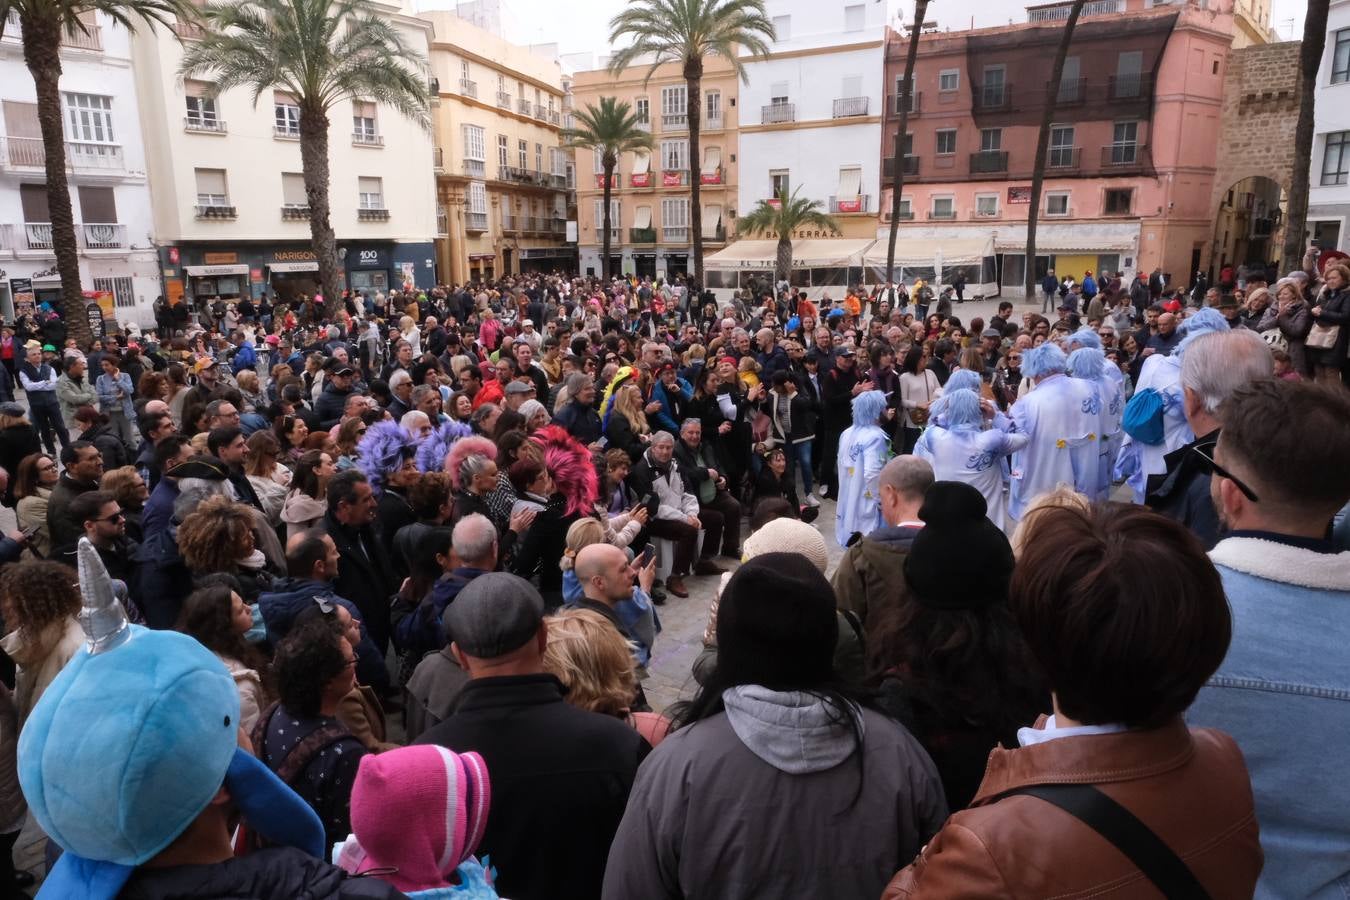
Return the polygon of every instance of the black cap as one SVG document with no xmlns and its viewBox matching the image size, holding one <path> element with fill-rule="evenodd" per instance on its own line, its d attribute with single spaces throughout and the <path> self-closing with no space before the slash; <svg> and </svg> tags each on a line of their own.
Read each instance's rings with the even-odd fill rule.
<svg viewBox="0 0 1350 900">
<path fill-rule="evenodd" d="M 904 564 L 904 576 L 911 593 L 919 603 L 932 608 L 949 610 L 978 609 L 1006 601 L 1014 560 L 1007 536 L 987 517 L 987 504 L 982 494 L 972 486 L 961 482 L 942 481 L 934 484 L 926 493 L 918 516 L 926 523 L 916 537 Z M 962 573 L 960 577 L 953 577 L 954 572 Z"/>
<path fill-rule="evenodd" d="M 209 455 L 197 455 L 165 472 L 164 476 L 176 479 L 197 478 L 214 481 L 225 481 L 229 475 L 228 468 L 220 459 Z"/>
</svg>

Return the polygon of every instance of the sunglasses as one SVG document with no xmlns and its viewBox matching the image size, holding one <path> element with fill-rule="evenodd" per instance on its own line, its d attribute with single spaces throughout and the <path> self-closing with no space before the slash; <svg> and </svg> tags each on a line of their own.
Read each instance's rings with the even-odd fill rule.
<svg viewBox="0 0 1350 900">
<path fill-rule="evenodd" d="M 104 517 L 92 519 L 89 521 L 100 522 L 107 522 L 112 523 L 124 520 L 126 515 L 123 512 L 119 511 Z"/>
<path fill-rule="evenodd" d="M 1232 482 L 1250 502 L 1259 502 L 1257 495 L 1250 487 L 1216 462 L 1213 457 L 1212 444 L 1207 447 L 1192 446 L 1191 450 L 1201 461 L 1202 469 L 1212 476 L 1216 475 Z"/>
</svg>

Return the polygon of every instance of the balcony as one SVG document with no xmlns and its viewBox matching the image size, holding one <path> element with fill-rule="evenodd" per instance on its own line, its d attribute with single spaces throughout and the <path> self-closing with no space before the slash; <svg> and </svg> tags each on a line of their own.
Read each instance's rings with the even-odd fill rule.
<svg viewBox="0 0 1350 900">
<path fill-rule="evenodd" d="M 1006 111 L 1010 109 L 1012 104 L 1012 85 L 1008 84 L 1000 85 L 985 85 L 975 89 L 973 99 L 976 110 L 989 112 Z"/>
<path fill-rule="evenodd" d="M 184 130 L 188 132 L 225 135 L 227 131 L 226 123 L 222 120 L 217 118 L 207 118 L 199 116 L 186 116 L 184 120 Z"/>
<path fill-rule="evenodd" d="M 115 223 L 85 223 L 76 226 L 77 237 L 82 248 L 88 250 L 114 250 L 125 249 L 129 247 L 126 225 Z"/>
<path fill-rule="evenodd" d="M 496 95 L 497 101 L 497 107 L 510 110 L 512 97 L 509 93 L 502 91 L 498 91 Z"/>
<path fill-rule="evenodd" d="M 1070 218 L 1073 214 L 1072 208 L 1066 204 L 1063 208 L 1053 209 L 1047 206 L 1043 214 L 1045 218 Z"/>
<path fill-rule="evenodd" d="M 905 155 L 903 159 L 902 174 L 907 178 L 914 178 L 918 176 L 920 169 L 919 157 L 912 155 Z M 895 176 L 895 156 L 883 159 L 883 178 L 893 180 Z"/>
<path fill-rule="evenodd" d="M 983 174 L 1006 173 L 1008 169 L 1008 151 L 991 150 L 971 153 L 969 158 L 970 172 L 974 174 Z"/>
<path fill-rule="evenodd" d="M 922 92 L 913 92 L 912 94 L 900 93 L 894 93 L 887 95 L 887 109 L 894 115 L 899 116 L 907 97 L 911 104 L 908 112 L 912 115 L 921 113 Z"/>
<path fill-rule="evenodd" d="M 390 217 L 390 211 L 386 208 L 363 208 L 357 210 L 357 217 L 359 222 L 368 222 L 387 221 Z"/>
<path fill-rule="evenodd" d="M 928 212 L 928 220 L 933 221 L 956 221 L 957 215 L 955 208 L 946 210 L 939 210 L 935 209 Z"/>
<path fill-rule="evenodd" d="M 24 239 L 19 249 L 38 250 L 50 250 L 54 249 L 53 230 L 51 223 L 24 223 L 23 227 L 24 233 Z"/>
<path fill-rule="evenodd" d="M 870 195 L 858 195 L 858 196 L 841 198 L 834 196 L 829 197 L 828 209 L 831 214 L 871 213 Z"/>
<path fill-rule="evenodd" d="M 1034 23 L 1067 22 L 1072 3 L 1062 3 L 1032 8 L 1028 8 L 1028 21 Z M 1125 11 L 1125 0 L 1086 0 L 1080 13 L 1082 17 L 1119 14 Z"/>
<path fill-rule="evenodd" d="M 352 137 L 352 146 L 375 147 L 382 147 L 384 143 L 382 135 L 366 132 L 353 132 Z"/>
<path fill-rule="evenodd" d="M 485 161 L 479 160 L 465 159 L 462 163 L 462 170 L 465 175 L 472 178 L 481 178 L 485 177 L 486 169 Z"/>
<path fill-rule="evenodd" d="M 701 128 L 705 131 L 716 131 L 723 130 L 725 126 L 724 121 L 724 117 L 720 114 L 713 116 L 708 116 L 703 119 L 701 123 Z"/>
<path fill-rule="evenodd" d="M 222 203 L 213 203 L 207 204 L 198 204 L 195 208 L 195 217 L 200 220 L 233 220 L 237 218 L 237 212 L 236 207 Z"/>
<path fill-rule="evenodd" d="M 444 157 L 443 148 L 436 146 L 433 150 L 433 169 L 438 173 L 444 173 Z"/>
<path fill-rule="evenodd" d="M 289 123 L 284 125 L 274 123 L 274 138 L 285 140 L 299 140 L 300 136 L 300 131 L 298 123 L 294 124 Z"/>
<path fill-rule="evenodd" d="M 62 35 L 62 46 L 67 48 L 94 51 L 101 51 L 101 27 L 97 25 L 86 25 L 87 32 L 78 30 Z"/>
<path fill-rule="evenodd" d="M 629 242 L 635 244 L 655 244 L 657 240 L 656 228 L 647 228 L 643 229 L 635 228 L 629 228 Z"/>
<path fill-rule="evenodd" d="M 868 115 L 868 103 L 869 97 L 836 98 L 833 102 L 833 118 L 842 118 L 864 116 Z"/>
<path fill-rule="evenodd" d="M 1047 97 L 1053 98 L 1053 103 L 1061 107 L 1081 105 L 1087 100 L 1088 79 L 1083 78 L 1064 79 L 1057 85 L 1051 81 L 1046 83 Z"/>
<path fill-rule="evenodd" d="M 205 31 L 203 27 L 197 23 L 181 19 L 176 19 L 173 25 L 173 29 L 176 35 L 182 39 L 187 40 L 199 40 L 204 35 Z"/>
<path fill-rule="evenodd" d="M 1106 175 L 1136 174 L 1152 170 L 1151 155 L 1148 148 L 1134 143 L 1115 143 L 1101 148 L 1101 174 Z"/>
<path fill-rule="evenodd" d="M 533 110 L 533 115 L 536 120 L 547 121 L 547 108 L 535 103 Z"/>
<path fill-rule="evenodd" d="M 690 237 L 690 229 L 686 226 L 679 226 L 675 227 L 664 227 L 662 230 L 662 239 L 664 243 L 671 244 L 688 244 Z"/>
<path fill-rule="evenodd" d="M 648 132 L 651 132 L 652 128 L 650 119 L 644 119 L 636 122 L 635 127 L 640 130 Z"/>
<path fill-rule="evenodd" d="M 723 167 L 719 166 L 715 169 L 710 171 L 705 170 L 700 172 L 700 184 L 705 185 L 721 185 L 724 183 L 723 174 Z"/>
<path fill-rule="evenodd" d="M 629 182 L 631 188 L 640 189 L 649 189 L 655 187 L 654 175 L 650 170 L 643 173 L 630 173 Z"/>
<path fill-rule="evenodd" d="M 0 253 L 7 254 L 13 254 L 15 248 L 15 244 L 13 230 L 13 226 L 8 224 L 0 224 Z"/>
<path fill-rule="evenodd" d="M 679 170 L 663 170 L 661 174 L 661 187 L 674 187 L 687 186 L 689 183 L 689 174 L 687 169 Z"/>
<path fill-rule="evenodd" d="M 915 217 L 913 210 L 902 209 L 895 218 L 898 221 L 913 221 Z M 892 220 L 890 209 L 886 209 L 882 214 L 882 222 L 889 224 Z"/>
<path fill-rule="evenodd" d="M 459 83 L 460 91 L 461 95 L 476 99 L 478 96 L 478 88 L 476 82 L 470 79 L 460 78 Z"/>
<path fill-rule="evenodd" d="M 667 113 L 662 115 L 662 129 L 666 131 L 679 130 L 687 130 L 687 114 L 683 112 L 677 113 Z"/>
<path fill-rule="evenodd" d="M 67 158 L 67 169 L 74 171 L 89 171 L 120 172 L 125 170 L 122 145 L 67 141 L 65 145 Z M 43 169 L 45 165 L 45 153 L 41 138 L 8 137 L 0 139 L 0 169 Z"/>
<path fill-rule="evenodd" d="M 519 231 L 519 220 L 508 213 L 504 211 L 501 217 L 501 229 L 504 234 L 517 234 Z"/>
<path fill-rule="evenodd" d="M 762 106 L 761 117 L 762 124 L 773 124 L 790 123 L 796 121 L 795 112 L 795 104 L 789 103 L 774 103 Z"/>
<path fill-rule="evenodd" d="M 300 204 L 286 204 L 281 207 L 281 219 L 284 221 L 307 221 L 310 213 L 310 209 L 308 205 Z"/>
<path fill-rule="evenodd" d="M 564 191 L 568 188 L 566 173 L 559 173 L 555 172 L 547 175 L 549 185 L 553 190 Z"/>
<path fill-rule="evenodd" d="M 1114 101 L 1124 101 L 1151 102 L 1153 87 L 1152 76 L 1143 74 L 1113 75 L 1108 77 L 1108 84 L 1107 99 Z"/>
<path fill-rule="evenodd" d="M 705 230 L 703 236 L 705 242 L 722 244 L 726 242 L 726 231 L 725 227 L 719 224 L 715 229 Z"/>
<path fill-rule="evenodd" d="M 517 109 L 518 113 L 525 116 L 529 116 L 531 113 L 531 103 L 527 100 L 523 98 L 519 98 L 517 104 Z"/>
<path fill-rule="evenodd" d="M 550 109 L 548 112 L 548 120 L 551 125 L 560 126 L 561 122 L 561 118 L 560 113 L 555 110 Z"/>
<path fill-rule="evenodd" d="M 566 232 L 566 220 L 562 218 L 557 218 L 558 213 L 555 213 L 555 218 L 549 223 L 549 233 L 556 238 L 561 238 L 565 236 Z"/>
<path fill-rule="evenodd" d="M 482 233 L 488 230 L 488 216 L 486 212 L 465 212 L 464 217 L 466 231 Z"/>
<path fill-rule="evenodd" d="M 1081 164 L 1081 148 L 1068 146 L 1048 147 L 1047 156 L 1047 168 L 1062 171 L 1075 171 L 1079 169 Z"/>
<path fill-rule="evenodd" d="M 987 208 L 982 210 L 977 207 L 970 212 L 970 218 L 973 220 L 988 220 L 1000 218 L 1000 210 L 996 207 L 992 209 Z"/>
</svg>

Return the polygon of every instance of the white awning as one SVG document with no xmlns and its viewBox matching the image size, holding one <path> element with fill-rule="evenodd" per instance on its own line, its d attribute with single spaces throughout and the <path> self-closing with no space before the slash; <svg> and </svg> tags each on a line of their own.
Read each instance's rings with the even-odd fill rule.
<svg viewBox="0 0 1350 900">
<path fill-rule="evenodd" d="M 722 209 L 720 205 L 705 205 L 702 221 L 702 236 L 706 239 L 712 239 L 716 237 L 717 231 L 721 223 Z"/>
<path fill-rule="evenodd" d="M 646 174 L 650 168 L 650 153 L 636 153 L 632 174 L 639 175 Z"/>
<path fill-rule="evenodd" d="M 863 255 L 876 241 L 872 238 L 829 238 L 825 239 L 805 239 L 793 241 L 793 266 L 798 267 L 830 267 L 862 264 Z M 705 258 L 705 268 L 720 270 L 751 269 L 757 268 L 773 269 L 777 258 L 777 240 L 740 240 Z"/>
<path fill-rule="evenodd" d="M 839 199 L 849 199 L 859 197 L 861 189 L 861 169 L 856 168 L 840 169 L 839 183 L 837 195 Z"/>
<path fill-rule="evenodd" d="M 1140 243 L 1140 226 L 1136 223 L 1062 223 L 1041 221 L 1037 230 L 1037 253 L 1133 253 Z M 1012 252 L 1025 251 L 1027 229 L 1025 225 L 997 226 L 994 235 L 997 252 Z"/>
<path fill-rule="evenodd" d="M 943 266 L 980 265 L 984 257 L 994 255 L 994 236 L 990 233 L 980 237 L 940 238 L 896 238 L 895 265 L 903 267 L 933 267 L 940 254 Z M 886 266 L 888 246 L 887 239 L 882 238 L 866 253 L 865 262 L 867 266 Z"/>
<path fill-rule="evenodd" d="M 715 174 L 719 168 L 721 163 L 721 152 L 719 147 L 708 147 L 705 152 L 705 157 L 704 164 L 701 170 L 701 174 Z"/>
<path fill-rule="evenodd" d="M 317 261 L 294 261 L 292 262 L 273 262 L 268 265 L 269 270 L 273 273 L 292 273 L 318 271 L 318 265 Z"/>
<path fill-rule="evenodd" d="M 636 208 L 633 226 L 634 229 L 644 230 L 650 229 L 652 220 L 652 208 L 649 206 L 640 206 Z"/>
<path fill-rule="evenodd" d="M 231 265 L 218 265 L 186 266 L 185 271 L 188 276 L 193 277 L 226 276 L 235 275 L 249 275 L 249 266 L 245 264 L 233 264 Z"/>
</svg>

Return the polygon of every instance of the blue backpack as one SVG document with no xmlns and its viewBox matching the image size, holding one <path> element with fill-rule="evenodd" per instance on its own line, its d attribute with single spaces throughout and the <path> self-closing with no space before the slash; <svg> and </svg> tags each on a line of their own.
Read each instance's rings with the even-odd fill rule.
<svg viewBox="0 0 1350 900">
<path fill-rule="evenodd" d="M 1144 388 L 1133 395 L 1125 408 L 1122 424 L 1123 430 L 1135 440 L 1145 444 L 1158 445 L 1164 441 L 1164 417 L 1165 401 L 1162 395 L 1153 388 Z"/>
</svg>

